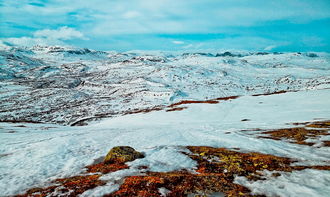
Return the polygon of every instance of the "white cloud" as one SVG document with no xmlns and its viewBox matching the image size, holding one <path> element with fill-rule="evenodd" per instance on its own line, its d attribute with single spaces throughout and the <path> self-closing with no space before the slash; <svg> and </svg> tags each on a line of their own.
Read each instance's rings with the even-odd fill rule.
<svg viewBox="0 0 330 197">
<path fill-rule="evenodd" d="M 16 45 L 23 46 L 44 45 L 66 45 L 65 41 L 75 39 L 82 39 L 86 40 L 87 39 L 81 32 L 74 29 L 66 26 L 64 26 L 57 29 L 52 30 L 50 29 L 39 30 L 33 33 L 33 37 L 25 37 L 13 38 L 9 38 L 3 39 L 6 41 Z"/>
<path fill-rule="evenodd" d="M 192 0 L 188 1 L 168 0 L 114 0 L 110 1 L 104 0 L 85 1 L 77 0 L 57 0 L 42 2 L 43 6 L 35 6 L 30 4 L 31 0 L 9 1 L 4 1 L 0 8 L 3 16 L 4 23 L 1 30 L 6 33 L 5 37 L 16 37 L 27 34 L 36 29 L 45 29 L 35 32 L 32 37 L 10 38 L 13 43 L 63 43 L 73 39 L 86 39 L 82 34 L 89 35 L 93 42 L 89 42 L 90 46 L 105 45 L 104 40 L 112 38 L 114 45 L 132 46 L 130 48 L 140 47 L 145 45 L 134 38 L 130 40 L 129 36 L 140 36 L 144 34 L 148 36 L 159 34 L 216 34 L 263 37 L 274 41 L 260 40 L 264 43 L 254 43 L 247 40 L 249 44 L 242 42 L 240 38 L 224 39 L 216 45 L 214 43 L 205 41 L 205 47 L 227 47 L 244 46 L 248 48 L 252 46 L 258 46 L 258 50 L 271 50 L 275 44 L 279 50 L 283 45 L 277 41 L 291 40 L 291 35 L 282 38 L 272 37 L 273 32 L 263 29 L 267 34 L 260 33 L 248 27 L 261 27 L 265 26 L 275 27 L 278 23 L 289 26 L 293 23 L 308 23 L 314 20 L 320 20 L 324 24 L 321 20 L 330 18 L 330 5 L 329 0 L 280 0 L 274 1 L 252 0 Z M 178 36 L 171 38 L 167 38 L 163 45 L 180 48 L 193 43 L 193 48 L 197 46 L 194 39 L 187 39 L 183 37 Z M 296 36 L 300 43 L 316 46 L 320 46 L 327 40 L 321 36 L 325 41 L 320 41 L 316 38 L 302 38 L 301 34 Z M 274 35 L 281 31 L 286 32 L 292 32 L 291 28 L 280 27 L 279 31 L 273 31 Z M 78 29 L 64 27 L 55 29 L 60 25 L 74 26 Z M 306 28 L 306 32 L 316 33 L 324 30 L 310 30 Z M 125 37 L 125 39 L 118 42 L 119 37 Z M 175 42 L 181 40 L 186 43 L 181 44 Z M 133 43 L 139 43 L 138 47 Z"/>
<path fill-rule="evenodd" d="M 39 29 L 50 24 L 70 24 L 73 18 L 76 25 L 86 34 L 95 33 L 95 35 L 133 34 L 148 33 L 221 33 L 224 27 L 243 26 L 248 26 L 257 25 L 264 22 L 278 20 L 286 20 L 297 23 L 306 22 L 312 20 L 330 17 L 330 7 L 329 0 L 279 0 L 275 1 L 253 0 L 223 0 L 219 1 L 209 0 L 192 0 L 188 1 L 166 0 L 125 0 L 127 1 L 115 0 L 110 1 L 102 0 L 89 1 L 73 0 L 69 1 L 63 0 L 58 0 L 46 2 L 44 7 L 30 5 L 27 0 L 22 0 L 18 2 L 12 1 L 5 1 L 1 10 L 4 16 L 14 23 Z"/>
<path fill-rule="evenodd" d="M 270 45 L 266 47 L 265 46 L 264 50 L 269 51 L 277 47 L 276 45 Z"/>
<path fill-rule="evenodd" d="M 185 43 L 186 42 L 175 40 L 171 42 L 174 44 L 181 45 Z"/>
<path fill-rule="evenodd" d="M 129 19 L 136 18 L 142 15 L 138 12 L 136 11 L 127 11 L 129 12 L 125 12 L 123 15 L 124 20 L 125 19 Z"/>
<path fill-rule="evenodd" d="M 77 39 L 75 38 L 82 39 L 86 39 L 82 33 L 72 28 L 66 26 L 62 27 L 61 27 L 55 30 L 46 29 L 42 30 L 39 30 L 33 33 L 34 37 L 39 38 L 44 38 L 58 40 L 64 40 Z"/>
</svg>

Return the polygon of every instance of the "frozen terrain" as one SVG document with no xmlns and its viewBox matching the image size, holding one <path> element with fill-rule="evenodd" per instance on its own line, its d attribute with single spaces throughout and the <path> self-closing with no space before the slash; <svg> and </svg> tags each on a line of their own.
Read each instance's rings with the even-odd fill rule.
<svg viewBox="0 0 330 197">
<path fill-rule="evenodd" d="M 1 47 L 0 54 L 0 121 L 55 123 L 65 125 L 84 125 L 87 121 L 107 117 L 112 117 L 133 112 L 139 110 L 165 106 L 183 99 L 203 100 L 221 97 L 269 93 L 282 90 L 289 91 L 326 88 L 330 87 L 330 56 L 326 53 L 253 53 L 244 52 L 204 53 L 177 53 L 153 52 L 120 53 L 96 51 L 64 47 L 54 47 L 38 46 L 30 48 L 7 47 Z"/>
<path fill-rule="evenodd" d="M 101 176 L 103 180 L 109 180 L 108 184 L 85 192 L 82 196 L 99 196 L 116 190 L 119 186 L 117 180 L 129 175 L 137 175 L 144 172 L 138 166 L 143 165 L 152 171 L 170 171 L 184 169 L 195 171 L 196 162 L 180 152 L 186 151 L 184 146 L 205 146 L 236 148 L 243 152 L 258 152 L 297 159 L 301 165 L 330 165 L 330 148 L 318 145 L 306 146 L 268 139 L 258 138 L 254 135 L 261 129 L 273 129 L 287 127 L 295 127 L 292 123 L 330 119 L 330 55 L 326 53 L 254 53 L 242 52 L 173 54 L 169 53 L 121 53 L 96 51 L 63 47 L 47 47 L 19 48 L 10 46 L 1 48 L 0 56 L 0 196 L 8 196 L 22 193 L 30 188 L 47 186 L 53 179 L 77 175 L 85 171 L 84 167 L 105 156 L 109 149 L 119 145 L 130 146 L 145 153 L 146 157 L 129 163 L 130 168 Z M 330 185 L 330 171 L 304 170 L 299 172 L 285 173 L 279 177 L 271 177 L 264 181 L 249 182 L 243 177 L 236 177 L 236 182 L 250 188 L 256 194 L 260 193 L 272 196 L 328 196 Z M 185 110 L 166 112 L 167 106 L 182 100 L 203 100 L 240 95 L 237 99 L 219 101 L 217 104 L 184 104 Z M 150 108 L 160 107 L 162 110 L 145 113 L 131 113 Z M 266 94 L 282 90 L 288 92 L 282 94 L 251 96 L 257 94 Z M 330 140 L 329 136 L 322 136 L 322 140 Z M 69 125 L 83 125 L 76 128 Z"/>
<path fill-rule="evenodd" d="M 170 171 L 184 168 L 193 169 L 195 165 L 194 161 L 179 153 L 180 146 L 191 145 L 202 145 L 231 148 L 239 148 L 243 151 L 255 151 L 298 159 L 301 164 L 325 164 L 330 162 L 330 152 L 328 147 L 312 147 L 265 139 L 258 139 L 248 134 L 253 133 L 255 128 L 278 128 L 287 127 L 286 123 L 301 122 L 312 120 L 316 117 L 322 119 L 330 119 L 330 108 L 326 107 L 330 105 L 330 90 L 312 90 L 307 91 L 257 97 L 247 96 L 217 104 L 191 104 L 187 110 L 170 112 L 162 111 L 152 112 L 145 114 L 133 114 L 105 120 L 82 127 L 69 127 L 53 125 L 35 124 L 16 124 L 2 123 L 0 137 L 1 166 L 0 171 L 0 189 L 5 195 L 16 194 L 34 186 L 42 186 L 49 181 L 59 177 L 63 177 L 76 174 L 83 171 L 83 167 L 106 154 L 109 149 L 118 145 L 128 145 L 146 153 L 147 156 L 143 159 L 132 162 L 132 169 L 123 172 L 119 171 L 117 179 L 124 175 L 139 174 L 138 170 L 134 169 L 134 165 L 143 164 L 156 171 Z M 293 187 L 288 186 L 284 189 L 294 194 L 298 187 L 302 190 L 308 190 L 311 195 L 324 194 L 328 191 L 330 178 L 328 172 L 306 170 L 279 178 L 285 181 L 294 180 L 296 184 L 292 183 Z M 252 190 L 264 192 L 265 184 L 273 185 L 269 192 L 273 194 L 283 194 L 283 190 L 277 188 L 272 184 L 278 181 L 273 178 L 264 183 L 246 183 L 242 180 L 239 181 L 250 186 L 257 186 Z M 118 188 L 118 185 L 111 185 L 95 189 L 99 195 L 106 191 Z M 321 180 L 314 186 L 309 186 L 310 181 L 315 185 L 315 179 Z M 241 122 L 244 117 L 252 120 L 247 122 Z M 241 130 L 252 129 L 249 133 Z M 105 177 L 111 180 L 111 174 Z M 314 175 L 314 179 L 310 177 L 312 172 Z"/>
</svg>

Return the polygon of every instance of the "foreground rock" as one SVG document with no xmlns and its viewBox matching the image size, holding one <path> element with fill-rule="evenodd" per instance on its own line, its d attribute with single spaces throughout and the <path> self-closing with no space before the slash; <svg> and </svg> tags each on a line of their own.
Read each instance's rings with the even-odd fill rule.
<svg viewBox="0 0 330 197">
<path fill-rule="evenodd" d="M 109 151 L 104 160 L 104 163 L 110 164 L 111 163 L 123 163 L 127 162 L 132 161 L 139 158 L 143 158 L 144 156 L 143 154 L 137 151 L 133 148 L 128 146 L 116 146 L 118 147 L 114 147 Z"/>
</svg>

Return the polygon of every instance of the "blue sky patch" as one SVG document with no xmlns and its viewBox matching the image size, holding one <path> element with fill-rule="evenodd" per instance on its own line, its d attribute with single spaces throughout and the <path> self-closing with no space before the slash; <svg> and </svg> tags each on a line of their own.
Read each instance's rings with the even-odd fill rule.
<svg viewBox="0 0 330 197">
<path fill-rule="evenodd" d="M 136 50 L 245 50 L 272 51 L 330 51 L 330 0 L 281 0 L 273 1 L 251 0 L 224 0 L 220 1 L 206 0 L 177 1 L 173 0 L 128 0 L 124 1 L 118 0 L 96 0 L 92 1 L 80 0 L 65 1 L 61 0 L 22 0 L 18 1 L 5 1 L 0 4 L 0 40 L 20 45 L 43 44 L 65 44 L 104 50 L 115 50 L 119 51 Z"/>
</svg>

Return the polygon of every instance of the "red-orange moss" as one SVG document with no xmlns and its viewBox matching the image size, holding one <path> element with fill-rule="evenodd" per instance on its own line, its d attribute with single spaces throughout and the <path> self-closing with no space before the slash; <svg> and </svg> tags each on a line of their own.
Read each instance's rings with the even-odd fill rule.
<svg viewBox="0 0 330 197">
<path fill-rule="evenodd" d="M 88 169 L 87 172 L 92 173 L 94 173 L 99 172 L 104 174 L 120 170 L 125 169 L 129 168 L 128 167 L 127 165 L 122 163 L 118 163 L 106 164 L 102 162 L 102 163 L 90 165 L 86 167 Z"/>
<path fill-rule="evenodd" d="M 51 196 L 56 194 L 54 192 L 63 194 L 66 196 L 74 197 L 82 193 L 87 190 L 92 189 L 98 186 L 104 185 L 106 182 L 99 180 L 100 174 L 93 175 L 84 175 L 58 179 L 53 182 L 56 184 L 45 188 L 33 188 L 29 190 L 24 194 L 20 195 L 17 195 L 17 197 L 43 197 L 51 195 Z M 90 165 L 86 167 L 88 173 L 103 173 L 103 174 L 120 170 L 128 168 L 128 166 L 122 163 L 118 164 L 115 163 L 111 164 L 106 164 L 102 162 L 102 163 Z"/>
<path fill-rule="evenodd" d="M 105 184 L 105 182 L 98 179 L 102 175 L 86 175 L 84 176 L 76 176 L 68 178 L 58 179 L 54 181 L 57 185 L 52 186 L 45 188 L 35 188 L 28 190 L 25 194 L 21 195 L 17 195 L 17 197 L 38 197 L 53 196 L 61 194 L 65 196 L 73 197 L 83 193 L 85 191 Z"/>
<path fill-rule="evenodd" d="M 131 176 L 126 178 L 118 191 L 105 195 L 106 197 L 137 196 L 162 196 L 158 188 L 166 188 L 168 192 L 167 196 L 173 197 L 180 196 L 187 196 L 190 194 L 197 194 L 201 196 L 209 195 L 215 192 L 220 192 L 229 197 L 244 196 L 263 196 L 261 195 L 252 195 L 249 189 L 234 182 L 236 176 L 243 176 L 251 180 L 261 180 L 266 179 L 262 173 L 263 170 L 273 171 L 273 177 L 281 176 L 281 172 L 291 172 L 295 170 L 313 169 L 320 170 L 330 170 L 330 166 L 291 166 L 295 161 L 289 158 L 282 157 L 254 152 L 246 153 L 239 152 L 222 148 L 216 148 L 204 146 L 187 146 L 191 153 L 187 154 L 191 159 L 197 161 L 198 165 L 196 171 L 199 173 L 194 173 L 183 170 L 171 172 L 148 172 L 142 176 Z M 30 190 L 25 194 L 20 196 L 25 197 L 29 196 L 42 197 L 51 194 L 56 190 L 67 194 L 67 196 L 75 196 L 82 193 L 87 190 L 106 183 L 99 180 L 100 174 L 92 175 L 78 176 L 56 180 L 57 185 L 51 186 L 47 188 L 35 188 Z M 96 172 L 107 173 L 126 168 L 128 167 L 124 164 L 107 164 L 101 163 L 87 166 L 88 172 Z M 146 170 L 145 165 L 141 168 Z"/>
<path fill-rule="evenodd" d="M 294 161 L 289 158 L 273 156 L 273 155 L 257 153 L 243 153 L 223 148 L 217 148 L 202 146 L 188 146 L 187 148 L 192 152 L 189 156 L 198 162 L 197 174 L 185 171 L 165 172 L 149 172 L 142 176 L 135 176 L 127 177 L 119 190 L 111 194 L 105 195 L 108 197 L 135 196 L 161 196 L 158 188 L 166 188 L 169 192 L 166 196 L 186 196 L 189 194 L 197 194 L 201 196 L 208 195 L 216 192 L 220 192 L 227 196 L 259 196 L 257 195 L 252 195 L 249 189 L 243 186 L 234 183 L 235 176 L 244 176 L 251 180 L 261 180 L 266 179 L 261 172 L 264 170 L 274 171 L 273 176 L 281 176 L 281 171 L 288 172 L 296 170 L 310 169 L 325 170 L 329 170 L 330 166 L 291 166 Z"/>
<path fill-rule="evenodd" d="M 279 140 L 285 139 L 290 140 L 289 142 L 303 145 L 307 145 L 311 146 L 315 144 L 314 142 L 308 142 L 305 140 L 311 139 L 315 139 L 320 136 L 330 135 L 329 131 L 330 125 L 330 121 L 321 121 L 323 122 L 303 123 L 297 123 L 294 125 L 305 125 L 304 127 L 290 128 L 280 129 L 269 131 L 262 132 L 262 134 L 266 134 L 266 136 L 258 136 L 261 138 L 266 138 L 270 139 Z M 329 145 L 328 141 L 323 141 L 323 146 L 329 146 Z"/>
</svg>

